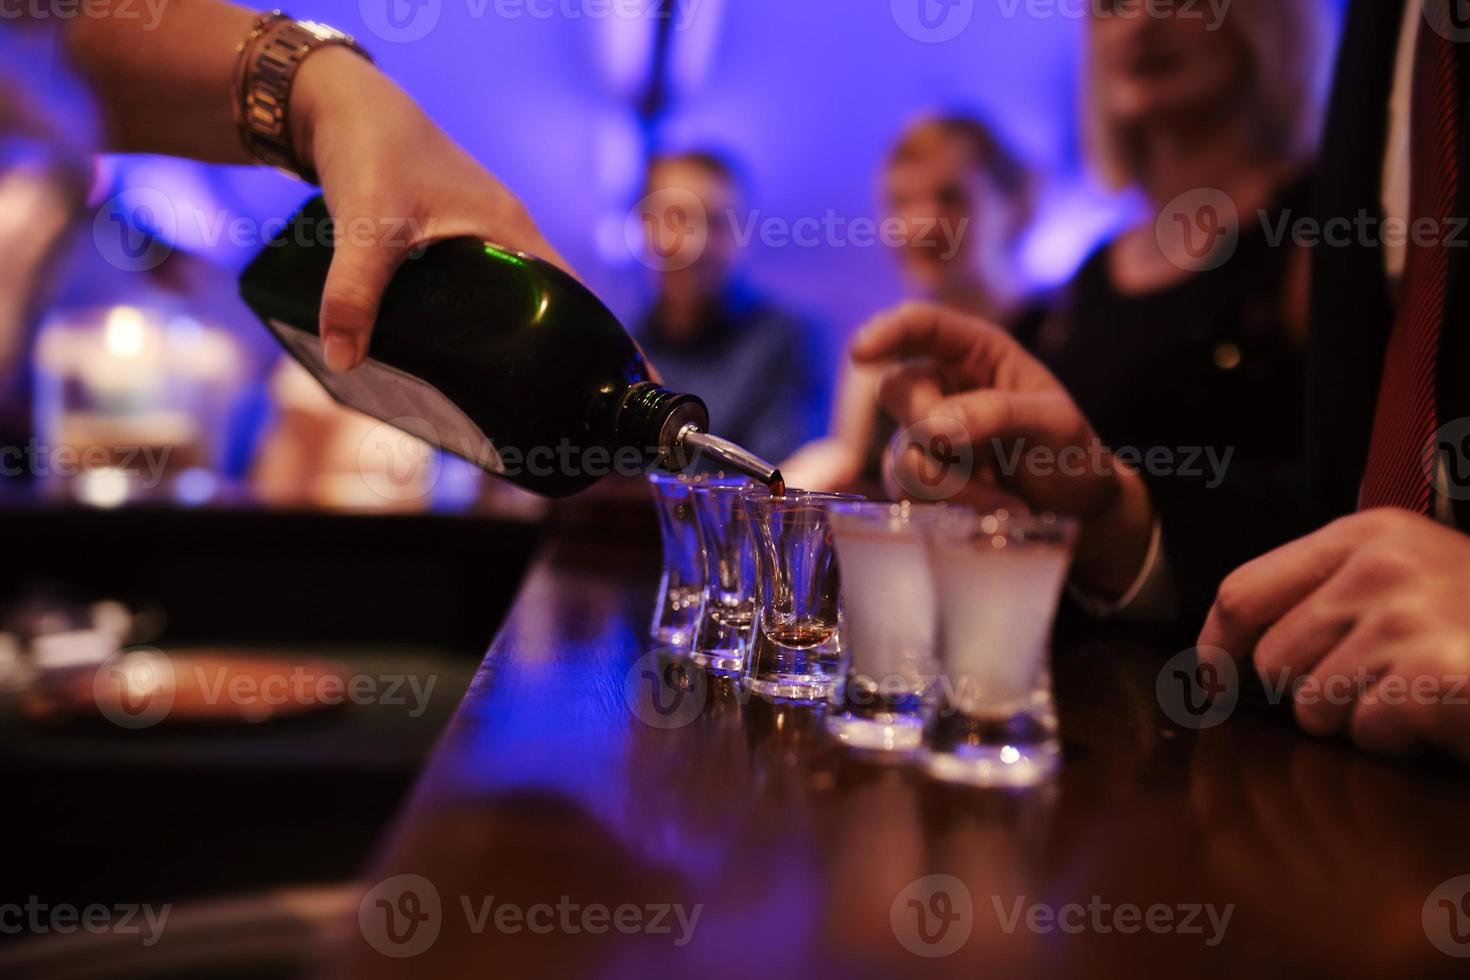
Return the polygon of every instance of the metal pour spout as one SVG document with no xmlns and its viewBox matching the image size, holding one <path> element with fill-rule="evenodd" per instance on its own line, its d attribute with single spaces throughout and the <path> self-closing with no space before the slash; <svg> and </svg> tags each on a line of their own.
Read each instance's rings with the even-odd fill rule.
<svg viewBox="0 0 1470 980">
<path fill-rule="evenodd" d="M 780 485 L 784 487 L 779 470 L 773 465 L 733 442 L 701 431 L 693 426 L 686 426 L 680 433 L 678 441 L 684 450 L 683 456 L 688 460 L 697 454 L 702 454 L 717 461 L 725 467 L 748 475 L 768 486 Z"/>
</svg>

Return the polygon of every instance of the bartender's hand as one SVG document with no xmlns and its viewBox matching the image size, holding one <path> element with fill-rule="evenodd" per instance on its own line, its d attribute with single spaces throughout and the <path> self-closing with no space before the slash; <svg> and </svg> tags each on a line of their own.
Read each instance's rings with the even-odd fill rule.
<svg viewBox="0 0 1470 980">
<path fill-rule="evenodd" d="M 913 442 L 891 461 L 899 486 L 918 486 L 913 481 L 927 464 L 925 449 L 932 435 L 962 435 L 974 449 L 976 471 L 954 500 L 985 508 L 1009 495 L 1029 507 L 1077 517 L 1082 525 L 1073 572 L 1077 584 L 1096 595 L 1112 598 L 1122 595 L 1136 578 L 1147 556 L 1153 518 L 1146 487 L 1139 473 L 1117 462 L 1099 441 L 1091 425 L 1058 380 L 1004 331 L 986 322 L 933 304 L 909 303 L 879 315 L 863 327 L 851 345 L 857 363 L 893 363 L 879 394 L 885 409 L 903 425 L 912 427 Z M 1026 453 L 1035 450 L 1051 453 L 1051 466 L 1029 465 Z"/>
<path fill-rule="evenodd" d="M 1294 693 L 1296 718 L 1303 728 L 1318 735 L 1346 734 L 1365 749 L 1394 755 L 1433 745 L 1470 760 L 1470 537 L 1407 511 L 1380 509 L 1351 515 L 1241 567 L 1225 580 L 1199 639 L 1200 646 L 1220 649 L 1241 662 L 1251 661 L 1271 692 L 1300 680 L 1304 685 Z"/>
<path fill-rule="evenodd" d="M 367 61 L 346 50 L 329 48 L 313 54 L 301 67 L 292 93 L 291 114 L 295 144 L 303 162 L 318 172 L 329 212 L 348 233 L 340 236 L 326 285 L 320 319 L 326 364 L 336 371 L 362 363 L 382 295 L 395 269 L 412 248 L 428 240 L 473 235 L 536 255 L 571 271 L 542 235 L 521 201 L 432 122 L 406 93 Z M 355 229 L 373 229 L 367 236 Z"/>
</svg>

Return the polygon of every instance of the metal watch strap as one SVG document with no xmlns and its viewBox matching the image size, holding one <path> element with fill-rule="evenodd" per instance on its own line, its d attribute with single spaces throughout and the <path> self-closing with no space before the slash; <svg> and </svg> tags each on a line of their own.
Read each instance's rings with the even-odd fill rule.
<svg viewBox="0 0 1470 980">
<path fill-rule="evenodd" d="M 317 175 L 302 165 L 295 151 L 289 124 L 289 105 L 292 86 L 299 67 L 313 52 L 329 46 L 343 46 L 372 62 L 371 57 L 351 36 L 326 25 L 310 21 L 296 21 L 283 17 L 269 24 L 247 52 L 240 93 L 240 130 L 247 150 L 261 162 L 313 183 L 317 183 Z"/>
</svg>

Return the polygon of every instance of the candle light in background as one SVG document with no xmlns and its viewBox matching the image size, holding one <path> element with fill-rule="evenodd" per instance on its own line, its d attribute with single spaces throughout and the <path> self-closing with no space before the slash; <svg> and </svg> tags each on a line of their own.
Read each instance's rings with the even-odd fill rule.
<svg viewBox="0 0 1470 980">
<path fill-rule="evenodd" d="M 187 316 L 172 316 L 136 305 L 55 311 L 42 325 L 34 356 L 36 439 L 27 460 L 44 491 L 103 508 L 168 495 L 189 505 L 207 502 L 221 484 L 215 478 L 229 417 L 245 381 L 236 343 L 222 330 Z"/>
</svg>

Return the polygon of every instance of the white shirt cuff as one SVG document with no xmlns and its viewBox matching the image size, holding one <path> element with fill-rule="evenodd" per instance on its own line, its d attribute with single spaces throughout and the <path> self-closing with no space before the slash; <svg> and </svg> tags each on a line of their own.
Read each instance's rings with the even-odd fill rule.
<svg viewBox="0 0 1470 980">
<path fill-rule="evenodd" d="M 1117 599 L 1109 600 L 1098 597 L 1074 585 L 1068 585 L 1068 593 L 1088 613 L 1098 619 L 1114 619 L 1127 622 L 1146 623 L 1162 622 L 1173 618 L 1177 611 L 1177 594 L 1165 551 L 1162 546 L 1162 530 L 1160 522 L 1156 518 L 1152 527 L 1149 546 L 1144 562 L 1130 587 Z"/>
</svg>

